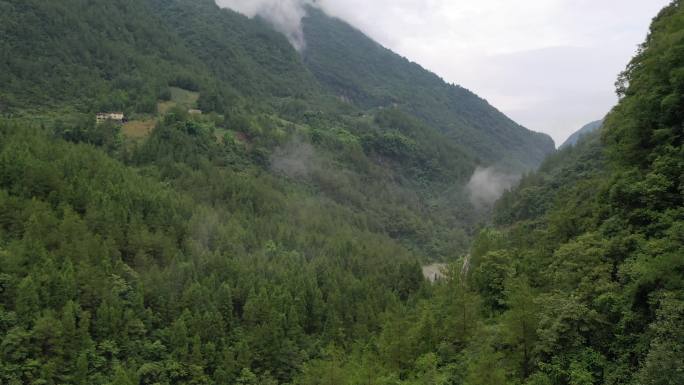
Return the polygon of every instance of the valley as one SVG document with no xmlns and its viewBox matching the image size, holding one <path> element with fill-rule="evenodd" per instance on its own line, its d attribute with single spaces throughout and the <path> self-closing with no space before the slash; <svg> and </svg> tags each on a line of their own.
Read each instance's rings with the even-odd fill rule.
<svg viewBox="0 0 684 385">
<path fill-rule="evenodd" d="M 619 102 L 602 122 L 577 133 L 575 142 L 558 150 L 548 135 L 526 129 L 465 87 L 448 83 L 426 69 L 385 48 L 349 24 L 310 4 L 301 22 L 306 47 L 296 47 L 267 20 L 219 8 L 213 0 L 0 0 L 0 367 L 0 384 L 150 385 L 154 384 L 325 385 L 666 385 L 683 383 L 684 349 L 684 153 L 682 147 L 684 76 L 684 8 L 675 0 L 655 18 L 646 41 L 618 80 Z"/>
</svg>

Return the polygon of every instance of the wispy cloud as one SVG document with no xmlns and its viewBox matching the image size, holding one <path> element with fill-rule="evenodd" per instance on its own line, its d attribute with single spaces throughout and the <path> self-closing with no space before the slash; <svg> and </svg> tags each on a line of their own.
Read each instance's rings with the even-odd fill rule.
<svg viewBox="0 0 684 385">
<path fill-rule="evenodd" d="M 306 45 L 301 23 L 303 17 L 306 16 L 306 6 L 313 4 L 311 0 L 216 0 L 216 3 L 221 7 L 229 8 L 236 11 L 251 17 L 259 16 L 270 22 L 276 30 L 284 34 L 295 48 L 299 51 L 304 50 Z"/>
<path fill-rule="evenodd" d="M 474 206 L 480 208 L 490 206 L 499 199 L 506 190 L 509 189 L 519 180 L 520 176 L 511 174 L 498 170 L 494 167 L 477 168 L 471 177 L 466 187 L 469 193 L 471 202 Z"/>
</svg>

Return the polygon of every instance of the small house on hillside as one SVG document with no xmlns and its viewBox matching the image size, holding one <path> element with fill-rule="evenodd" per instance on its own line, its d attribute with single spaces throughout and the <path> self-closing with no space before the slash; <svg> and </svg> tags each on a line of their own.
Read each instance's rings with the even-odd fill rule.
<svg viewBox="0 0 684 385">
<path fill-rule="evenodd" d="M 201 115 L 203 114 L 202 110 L 196 109 L 189 109 L 188 112 L 191 115 Z"/>
<path fill-rule="evenodd" d="M 96 120 L 97 124 L 101 124 L 107 121 L 111 121 L 112 122 L 121 124 L 124 123 L 125 118 L 124 113 L 120 112 L 106 113 L 101 112 L 96 114 Z"/>
</svg>

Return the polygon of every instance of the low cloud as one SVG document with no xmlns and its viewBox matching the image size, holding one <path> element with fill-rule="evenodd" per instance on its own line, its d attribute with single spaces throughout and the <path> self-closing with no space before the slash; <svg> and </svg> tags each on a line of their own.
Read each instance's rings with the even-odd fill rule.
<svg viewBox="0 0 684 385">
<path fill-rule="evenodd" d="M 290 178 L 297 179 L 308 178 L 318 164 L 316 153 L 314 147 L 310 144 L 299 139 L 295 138 L 284 145 L 275 149 L 270 159 L 271 163 L 271 169 L 276 173 L 285 175 Z"/>
<path fill-rule="evenodd" d="M 304 35 L 301 22 L 306 15 L 306 6 L 314 4 L 313 0 L 216 0 L 217 5 L 223 8 L 228 8 L 245 15 L 251 18 L 256 16 L 260 16 L 272 24 L 275 29 L 285 35 L 296 50 L 300 52 L 304 50 L 306 46 Z"/>
<path fill-rule="evenodd" d="M 498 200 L 506 190 L 515 185 L 520 178 L 520 175 L 509 174 L 498 170 L 494 167 L 490 167 L 486 168 L 478 167 L 472 176 L 466 187 L 472 204 L 479 208 L 490 206 Z"/>
</svg>

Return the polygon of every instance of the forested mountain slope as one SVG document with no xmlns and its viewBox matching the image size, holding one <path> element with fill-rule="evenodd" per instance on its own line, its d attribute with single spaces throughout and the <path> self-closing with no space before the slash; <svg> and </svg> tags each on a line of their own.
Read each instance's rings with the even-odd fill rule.
<svg viewBox="0 0 684 385">
<path fill-rule="evenodd" d="M 396 372 L 409 383 L 498 384 L 608 384 L 671 385 L 684 383 L 684 160 L 683 133 L 684 6 L 676 0 L 654 19 L 648 38 L 619 80 L 620 102 L 607 117 L 602 130 L 587 135 L 580 142 L 549 157 L 537 172 L 525 176 L 517 187 L 502 197 L 495 211 L 496 226 L 481 232 L 467 258 L 451 267 L 447 279 L 429 297 L 394 313 L 383 328 L 376 355 L 386 372 L 377 371 L 384 380 Z M 323 360 L 307 365 L 303 383 L 311 384 L 330 366 L 352 372 L 370 359 L 362 353 L 345 361 Z M 340 383 L 355 383 L 349 377 Z"/>
<path fill-rule="evenodd" d="M 572 134 L 559 148 L 560 149 L 576 145 L 582 137 L 599 129 L 600 129 L 603 124 L 603 120 L 600 120 L 589 123 L 581 128 L 581 129 Z"/>
<path fill-rule="evenodd" d="M 329 17 L 320 11 L 310 8 L 308 17 L 304 18 L 304 29 L 308 47 L 304 54 L 305 63 L 325 87 L 338 96 L 366 108 L 389 108 L 395 106 L 441 131 L 448 140 L 454 141 L 485 162 L 505 165 L 511 169 L 528 169 L 532 165 L 538 165 L 549 152 L 553 144 L 548 136 L 528 131 L 505 116 L 478 96 L 460 86 L 448 84 L 434 74 L 381 46 L 343 21 Z"/>
<path fill-rule="evenodd" d="M 533 169 L 553 147 L 547 136 L 530 132 L 516 124 L 470 92 L 455 86 L 449 86 L 434 75 L 383 48 L 339 20 L 332 19 L 312 8 L 306 24 L 310 47 L 303 60 L 284 38 L 259 19 L 252 20 L 229 10 L 220 10 L 212 0 L 184 0 L 106 1 L 63 0 L 54 2 L 2 0 L 0 31 L 3 36 L 0 65 L 3 87 L 0 91 L 0 109 L 10 113 L 34 107 L 39 110 L 62 108 L 84 112 L 124 110 L 130 113 L 155 113 L 157 100 L 165 97 L 169 85 L 200 92 L 199 106 L 204 110 L 219 112 L 270 107 L 294 120 L 301 121 L 307 113 L 353 114 L 379 107 L 392 107 L 394 102 L 401 109 L 442 132 L 445 140 L 467 149 L 484 163 L 509 162 L 512 170 Z M 338 96 L 348 97 L 355 103 L 351 107 L 338 100 Z"/>
<path fill-rule="evenodd" d="M 220 11 L 212 1 L 131 1 L 125 0 L 103 1 L 65 0 L 51 2 L 3 0 L 0 4 L 3 59 L 0 64 L 3 87 L 0 96 L 0 106 L 5 110 L 14 111 L 29 108 L 70 108 L 82 112 L 116 109 L 132 112 L 155 112 L 157 100 L 170 84 L 196 91 L 202 91 L 201 107 L 219 112 L 235 104 L 238 96 L 261 97 L 312 93 L 316 87 L 313 77 L 307 74 L 298 57 L 285 38 L 262 23 L 232 12 Z"/>
<path fill-rule="evenodd" d="M 268 25 L 219 8 L 210 0 L 90 0 L 30 1 L 0 0 L 0 337 L 0 384 L 284 384 L 297 382 L 308 362 L 355 351 L 378 338 L 388 313 L 433 291 L 423 280 L 419 263 L 431 260 L 453 260 L 467 251 L 475 224 L 484 220 L 462 189 L 476 168 L 500 160 L 475 152 L 469 145 L 403 106 L 384 108 L 342 101 L 321 82 L 287 40 Z M 96 124 L 96 112 L 123 111 L 129 122 Z M 536 159 L 518 159 L 509 166 L 518 171 L 536 166 Z M 547 137 L 532 145 L 551 151 Z M 537 135 L 515 126 L 521 138 Z"/>
<path fill-rule="evenodd" d="M 376 217 L 347 208 L 293 183 L 286 183 L 244 160 L 244 147 L 232 142 L 217 143 L 211 125 L 170 114 L 143 146 L 128 153 L 127 165 L 110 157 L 100 148 L 65 141 L 42 129 L 11 123 L 0 123 L 0 379 L 3 384 L 154 384 L 289 383 L 303 364 L 329 346 L 368 339 L 379 330 L 383 312 L 415 294 L 423 284 L 417 256 L 383 233 Z"/>
<path fill-rule="evenodd" d="M 103 145 L 111 150 L 122 140 L 121 153 L 142 142 L 173 106 L 187 110 L 199 108 L 221 142 L 226 134 L 247 148 L 240 161 L 259 165 L 265 170 L 292 179 L 347 207 L 373 213 L 382 230 L 429 259 L 452 258 L 465 251 L 474 224 L 484 219 L 463 188 L 477 166 L 496 166 L 514 174 L 536 167 L 554 145 L 547 136 L 525 130 L 467 90 L 445 84 L 441 79 L 381 47 L 339 20 L 332 19 L 312 8 L 305 24 L 310 46 L 303 57 L 265 21 L 218 8 L 213 0 L 94 0 L 26 1 L 0 0 L 0 33 L 4 36 L 0 53 L 0 110 L 8 116 L 54 129 L 65 139 Z M 123 135 L 94 127 L 94 114 L 103 111 L 123 111 L 131 123 L 123 127 Z M 322 75 L 343 76 L 336 84 L 355 90 L 361 84 L 373 94 L 384 88 L 383 96 L 370 103 L 365 97 L 340 99 L 340 93 Z M 339 51 L 358 61 L 340 60 Z"/>
<path fill-rule="evenodd" d="M 684 242 L 682 111 L 684 52 L 684 10 L 678 0 L 659 14 L 644 45 L 621 79 L 621 101 L 608 117 L 602 130 L 551 156 L 497 204 L 494 228 L 482 230 L 467 256 L 451 264 L 445 279 L 433 285 L 422 279 L 420 263 L 430 259 L 455 260 L 466 254 L 474 227 L 482 218 L 461 189 L 476 167 L 514 157 L 517 170 L 534 166 L 536 157 L 516 157 L 517 146 L 500 158 L 473 150 L 471 139 L 502 147 L 536 136 L 514 125 L 467 91 L 452 86 L 360 37 L 353 29 L 313 11 L 305 23 L 313 46 L 304 60 L 268 24 L 219 9 L 209 0 L 102 0 L 0 1 L 2 106 L 5 116 L 0 122 L 0 384 L 167 384 L 343 384 L 528 384 L 683 384 Z M 363 83 L 339 84 L 322 76 L 349 77 L 325 57 L 332 52 L 318 32 L 349 54 L 347 66 L 359 70 Z M 132 122 L 94 124 L 95 111 L 121 108 Z M 434 104 L 407 94 L 410 83 L 437 100 Z M 386 74 L 358 61 L 365 57 L 390 65 Z M 357 55 L 344 45 L 351 41 L 369 52 Z M 444 115 L 430 115 L 442 102 Z"/>
</svg>

